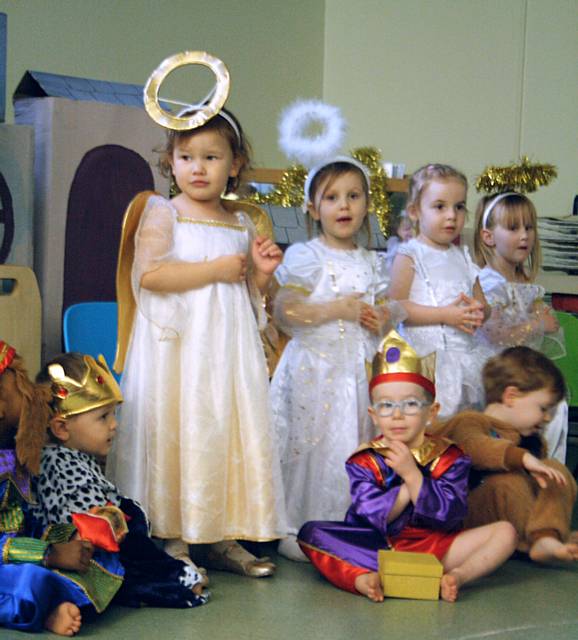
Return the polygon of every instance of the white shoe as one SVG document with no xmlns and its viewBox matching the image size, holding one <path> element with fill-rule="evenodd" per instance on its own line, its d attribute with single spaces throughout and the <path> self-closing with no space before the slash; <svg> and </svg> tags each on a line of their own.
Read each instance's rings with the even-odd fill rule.
<svg viewBox="0 0 578 640">
<path fill-rule="evenodd" d="M 309 558 L 304 554 L 299 545 L 295 534 L 288 534 L 286 538 L 282 539 L 279 543 L 277 551 L 281 555 L 293 561 L 300 562 L 310 562 Z"/>
</svg>

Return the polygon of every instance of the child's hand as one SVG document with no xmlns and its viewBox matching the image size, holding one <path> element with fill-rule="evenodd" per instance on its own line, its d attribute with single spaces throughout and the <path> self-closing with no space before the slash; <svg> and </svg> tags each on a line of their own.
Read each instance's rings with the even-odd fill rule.
<svg viewBox="0 0 578 640">
<path fill-rule="evenodd" d="M 443 308 L 444 312 L 443 323 L 454 327 L 459 330 L 471 335 L 482 325 L 484 320 L 483 305 L 477 300 L 461 293 L 453 302 Z"/>
<path fill-rule="evenodd" d="M 390 319 L 390 313 L 386 306 L 372 306 L 366 303 L 361 303 L 361 309 L 359 319 L 360 324 L 365 328 L 378 335 L 382 335 L 385 327 L 388 323 Z"/>
<path fill-rule="evenodd" d="M 69 570 L 75 570 L 83 573 L 87 571 L 93 554 L 93 547 L 92 543 L 82 540 L 73 540 L 66 543 L 51 544 L 45 563 L 47 567 Z"/>
<path fill-rule="evenodd" d="M 566 485 L 566 480 L 561 472 L 546 465 L 537 458 L 528 452 L 526 452 L 522 459 L 523 466 L 533 477 L 541 488 L 544 489 L 547 487 L 548 481 L 553 481 L 561 485 Z"/>
<path fill-rule="evenodd" d="M 414 458 L 410 450 L 405 443 L 398 441 L 388 441 L 388 448 L 385 457 L 386 464 L 391 468 L 406 482 L 413 474 L 421 472 L 418 469 Z"/>
<path fill-rule="evenodd" d="M 242 282 L 246 279 L 247 269 L 247 258 L 245 254 L 233 254 L 221 256 L 213 261 L 216 271 L 216 282 L 234 283 L 232 284 Z"/>
<path fill-rule="evenodd" d="M 252 259 L 256 269 L 265 275 L 269 276 L 272 275 L 276 268 L 280 264 L 283 255 L 281 249 L 271 240 L 263 236 L 259 236 L 254 240 L 252 247 Z"/>
</svg>

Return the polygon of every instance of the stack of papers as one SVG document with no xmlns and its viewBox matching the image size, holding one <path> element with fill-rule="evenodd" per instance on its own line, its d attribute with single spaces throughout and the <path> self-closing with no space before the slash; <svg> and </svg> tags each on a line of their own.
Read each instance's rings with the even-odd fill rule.
<svg viewBox="0 0 578 640">
<path fill-rule="evenodd" d="M 538 233 L 542 250 L 542 270 L 549 270 L 564 271 L 572 275 L 578 275 L 578 216 L 571 216 L 564 218 L 538 218 Z"/>
</svg>

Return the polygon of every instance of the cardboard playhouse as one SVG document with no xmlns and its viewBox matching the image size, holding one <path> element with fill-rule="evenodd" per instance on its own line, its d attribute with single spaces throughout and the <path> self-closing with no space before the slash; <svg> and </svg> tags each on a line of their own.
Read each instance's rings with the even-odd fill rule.
<svg viewBox="0 0 578 640">
<path fill-rule="evenodd" d="M 40 364 L 40 298 L 33 270 L 33 169 L 34 146 L 33 130 L 30 126 L 5 125 L 6 65 L 7 43 L 7 15 L 0 12 L 0 338 L 16 348 L 25 361 L 31 373 L 36 373 Z"/>
<path fill-rule="evenodd" d="M 15 123 L 34 129 L 34 267 L 42 297 L 43 360 L 62 351 L 62 319 L 64 311 L 74 303 L 89 301 L 110 301 L 115 299 L 115 273 L 122 218 L 127 205 L 140 190 L 155 189 L 166 195 L 169 183 L 157 172 L 155 151 L 164 141 L 163 130 L 150 120 L 142 106 L 142 87 L 38 72 L 27 71 L 14 92 Z"/>
</svg>

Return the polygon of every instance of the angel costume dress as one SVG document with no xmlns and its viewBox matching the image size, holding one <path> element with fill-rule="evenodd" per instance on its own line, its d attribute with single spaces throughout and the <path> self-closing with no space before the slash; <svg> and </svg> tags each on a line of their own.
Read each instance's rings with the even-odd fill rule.
<svg viewBox="0 0 578 640">
<path fill-rule="evenodd" d="M 295 535 L 305 521 L 313 519 L 341 519 L 350 502 L 347 480 L 342 470 L 347 457 L 359 444 L 372 438 L 374 431 L 367 412 L 369 401 L 366 363 L 371 362 L 379 344 L 379 337 L 352 321 L 332 320 L 316 326 L 308 325 L 296 326 L 286 322 L 282 312 L 278 314 L 283 330 L 292 336 L 284 351 L 275 371 L 271 385 L 271 399 L 276 429 L 279 435 L 287 510 L 288 532 Z M 362 294 L 362 300 L 372 305 L 384 302 L 388 281 L 382 256 L 363 248 L 340 250 L 326 246 L 320 238 L 304 243 L 297 243 L 287 249 L 283 262 L 276 270 L 275 277 L 281 288 L 278 301 L 294 296 L 304 302 L 323 303 L 356 293 Z"/>
<path fill-rule="evenodd" d="M 162 262 L 201 262 L 232 254 L 249 254 L 254 228 L 248 216 L 238 211 L 230 223 L 181 217 L 169 200 L 157 195 L 138 194 L 147 198 L 134 238 L 134 260 L 132 264 L 132 287 L 136 308 L 121 385 L 125 401 L 121 407 L 118 436 L 110 458 L 109 471 L 120 491 L 141 503 L 151 519 L 153 536 L 168 539 L 180 538 L 189 543 L 211 543 L 227 539 L 270 540 L 285 535 L 281 473 L 270 421 L 267 371 L 255 310 L 260 305 L 252 304 L 248 284 L 214 283 L 180 293 L 155 293 L 139 286 L 142 275 L 159 267 Z M 124 220 L 127 225 L 132 203 Z"/>
<path fill-rule="evenodd" d="M 400 332 L 421 358 L 436 351 L 436 400 L 441 404 L 440 415 L 448 417 L 467 407 L 481 408 L 483 397 L 481 381 L 481 370 L 484 360 L 483 350 L 478 339 L 453 327 L 441 324 L 418 326 L 404 326 Z M 452 245 L 447 249 L 432 248 L 415 238 L 399 246 L 398 253 L 409 257 L 413 262 L 415 272 L 408 299 L 420 305 L 440 307 L 450 304 L 462 293 L 472 297 L 473 289 L 479 270 L 472 261 L 466 247 L 462 248 Z"/>
<path fill-rule="evenodd" d="M 545 293 L 544 287 L 533 283 L 509 282 L 502 274 L 486 265 L 480 272 L 480 283 L 485 296 L 492 309 L 491 315 L 480 331 L 489 351 L 488 357 L 495 355 L 507 347 L 522 345 L 535 349 L 554 359 L 565 354 L 564 339 L 562 330 L 551 334 L 545 334 L 539 323 L 533 321 L 539 318 Z M 554 458 L 565 464 L 568 427 L 568 403 L 563 399 L 558 405 L 555 413 L 548 425 L 544 434 L 549 457 Z M 517 329 L 517 341 L 512 336 L 513 329 Z"/>
<path fill-rule="evenodd" d="M 391 548 L 400 551 L 432 553 L 441 561 L 461 529 L 467 510 L 468 473 L 470 466 L 470 459 L 447 439 L 427 436 L 423 444 L 411 451 L 424 478 L 416 503 L 410 503 L 395 520 L 387 522 L 388 515 L 393 507 L 403 482 L 400 476 L 386 464 L 384 457 L 387 449 L 381 436 L 359 448 L 347 461 L 346 467 L 351 489 L 351 504 L 344 522 L 313 521 L 305 523 L 298 535 L 299 544 L 316 568 L 337 587 L 356 593 L 355 580 L 359 575 L 378 570 L 378 550 Z"/>
</svg>

